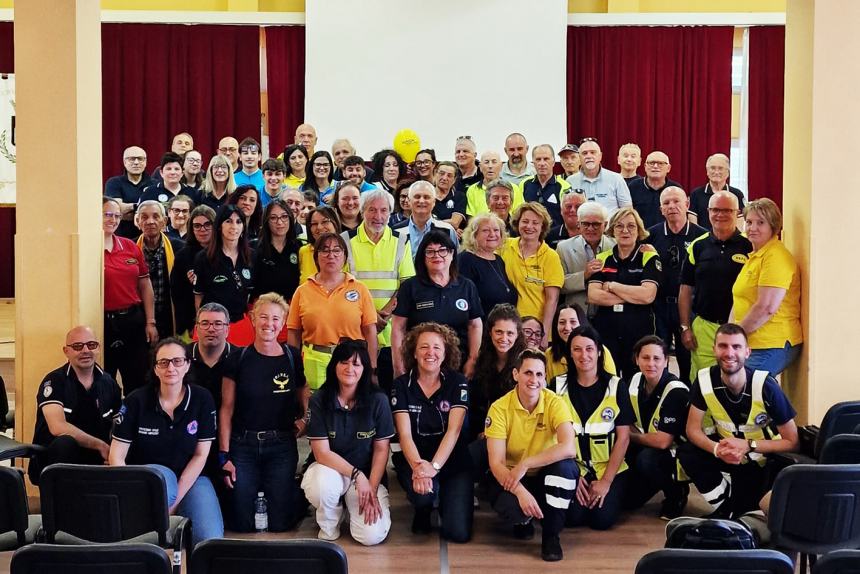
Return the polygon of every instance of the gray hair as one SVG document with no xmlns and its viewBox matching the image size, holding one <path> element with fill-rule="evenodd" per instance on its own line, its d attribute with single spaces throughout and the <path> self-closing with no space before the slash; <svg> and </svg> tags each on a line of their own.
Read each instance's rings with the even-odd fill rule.
<svg viewBox="0 0 860 574">
<path fill-rule="evenodd" d="M 425 191 L 427 191 L 435 196 L 435 186 L 431 183 L 427 181 L 423 180 L 419 180 L 411 184 L 409 188 L 408 194 L 410 199 L 412 199 L 414 193 L 422 188 L 426 188 Z"/>
<path fill-rule="evenodd" d="M 364 214 L 365 208 L 373 202 L 377 200 L 384 200 L 389 207 L 389 211 L 393 211 L 394 207 L 394 198 L 390 193 L 382 189 L 376 188 L 360 195 L 360 213 Z"/>
<path fill-rule="evenodd" d="M 487 201 L 489 201 L 489 197 L 492 190 L 496 188 L 504 188 L 510 193 L 512 201 L 514 197 L 514 192 L 513 185 L 509 182 L 500 178 L 496 178 L 498 179 L 493 180 L 487 184 L 485 192 Z"/>
<path fill-rule="evenodd" d="M 199 320 L 200 315 L 205 312 L 209 312 L 220 313 L 226 318 L 228 323 L 230 316 L 229 311 L 222 305 L 216 302 L 210 302 L 201 306 L 197 312 L 196 319 Z"/>
<path fill-rule="evenodd" d="M 739 204 L 737 196 L 730 192 L 726 190 L 722 190 L 714 193 L 710 198 L 708 206 L 709 208 L 716 203 L 717 199 L 722 198 L 727 198 L 731 200 L 734 206 L 735 210 L 739 210 Z"/>
<path fill-rule="evenodd" d="M 580 220 L 585 217 L 590 215 L 592 216 L 596 215 L 601 217 L 604 222 L 607 222 L 609 218 L 609 213 L 605 206 L 595 201 L 587 201 L 578 208 L 577 213 L 578 217 Z"/>
<path fill-rule="evenodd" d="M 573 199 L 577 197 L 583 198 L 583 200 L 587 201 L 585 194 L 580 190 L 575 190 L 569 189 L 562 197 L 560 203 L 563 206 L 569 199 Z"/>
<path fill-rule="evenodd" d="M 148 200 L 141 202 L 138 206 L 136 211 L 139 212 L 142 208 L 156 206 L 161 216 L 164 217 L 166 216 L 164 205 L 160 202 L 155 200 Z"/>
</svg>

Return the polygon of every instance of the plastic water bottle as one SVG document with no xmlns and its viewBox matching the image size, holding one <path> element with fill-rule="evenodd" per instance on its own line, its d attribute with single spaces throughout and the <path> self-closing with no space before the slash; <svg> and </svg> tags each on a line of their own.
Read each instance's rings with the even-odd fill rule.
<svg viewBox="0 0 860 574">
<path fill-rule="evenodd" d="M 268 528 L 267 502 L 263 492 L 258 492 L 255 502 L 255 513 L 254 517 L 255 523 L 256 532 L 266 532 Z"/>
</svg>

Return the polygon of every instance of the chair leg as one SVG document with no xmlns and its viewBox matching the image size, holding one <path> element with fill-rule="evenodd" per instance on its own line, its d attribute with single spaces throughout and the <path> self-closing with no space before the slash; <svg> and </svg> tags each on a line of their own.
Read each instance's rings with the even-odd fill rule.
<svg viewBox="0 0 860 574">
<path fill-rule="evenodd" d="M 190 525 L 186 528 L 179 528 L 175 535 L 173 547 L 172 574 L 182 574 L 182 552 L 186 550 L 186 556 L 190 556 L 190 552 L 187 548 L 190 544 Z"/>
<path fill-rule="evenodd" d="M 805 553 L 800 553 L 800 573 L 803 574 L 807 574 L 808 571 L 807 558 L 808 555 Z"/>
</svg>

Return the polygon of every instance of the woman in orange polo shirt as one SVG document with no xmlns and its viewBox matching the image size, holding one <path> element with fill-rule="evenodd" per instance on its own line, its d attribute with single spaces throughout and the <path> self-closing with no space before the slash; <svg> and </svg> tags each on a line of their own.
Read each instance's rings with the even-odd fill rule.
<svg viewBox="0 0 860 574">
<path fill-rule="evenodd" d="M 798 357 L 803 339 L 800 318 L 800 278 L 797 265 L 792 255 L 778 237 L 782 227 L 782 216 L 778 207 L 771 199 L 763 198 L 749 203 L 744 210 L 746 235 L 752 244 L 753 250 L 740 272 L 733 286 L 733 306 L 728 322 L 736 322 L 746 330 L 752 352 L 746 363 L 747 368 L 765 370 L 775 377 Z"/>
<path fill-rule="evenodd" d="M 317 238 L 314 248 L 314 260 L 319 271 L 299 287 L 293 296 L 287 320 L 288 344 L 302 349 L 303 362 L 308 385 L 313 390 L 319 388 L 325 380 L 327 367 L 333 350 L 341 339 L 366 340 L 372 366 L 375 372 L 377 357 L 377 334 L 376 327 L 377 315 L 373 300 L 366 286 L 344 271 L 347 248 L 345 241 L 339 234 L 323 233 Z"/>
</svg>

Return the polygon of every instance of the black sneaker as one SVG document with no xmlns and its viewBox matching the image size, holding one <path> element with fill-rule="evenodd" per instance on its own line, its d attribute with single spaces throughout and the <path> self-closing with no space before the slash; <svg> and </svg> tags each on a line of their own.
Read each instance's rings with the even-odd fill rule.
<svg viewBox="0 0 860 574">
<path fill-rule="evenodd" d="M 543 534 L 542 541 L 541 556 L 543 560 L 551 562 L 555 561 L 559 561 L 563 559 L 563 553 L 559 537 L 558 535 L 549 535 Z"/>
<path fill-rule="evenodd" d="M 431 514 L 433 509 L 426 510 L 422 509 L 420 510 L 416 510 L 412 522 L 411 531 L 415 534 L 430 534 L 432 531 Z"/>
<path fill-rule="evenodd" d="M 513 527 L 513 534 L 514 538 L 521 540 L 530 540 L 534 537 L 535 531 L 534 525 L 532 521 L 520 524 L 515 524 Z"/>
<path fill-rule="evenodd" d="M 685 483 L 678 486 L 677 491 L 666 497 L 661 506 L 659 517 L 663 520 L 671 520 L 682 515 L 687 503 L 689 494 L 689 485 Z"/>
</svg>

